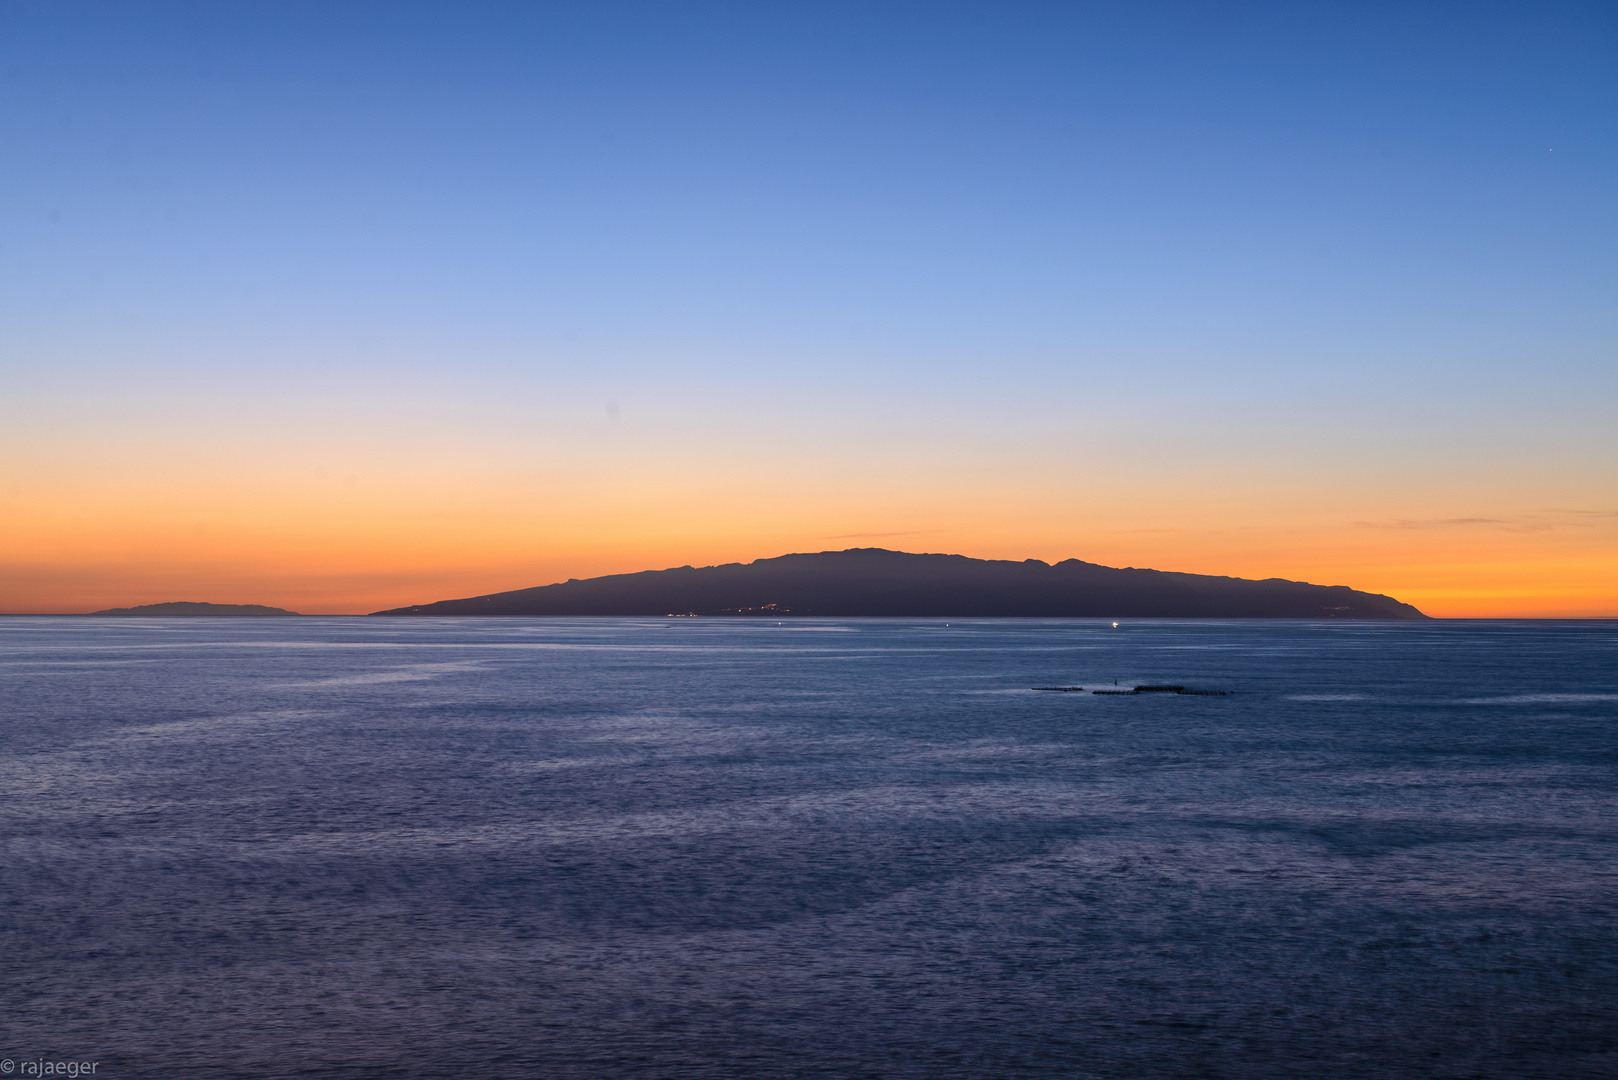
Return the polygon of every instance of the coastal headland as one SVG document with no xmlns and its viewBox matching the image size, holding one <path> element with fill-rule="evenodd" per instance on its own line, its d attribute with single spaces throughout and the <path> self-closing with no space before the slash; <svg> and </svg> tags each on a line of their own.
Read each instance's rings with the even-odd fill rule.
<svg viewBox="0 0 1618 1080">
<path fill-rule="evenodd" d="M 1325 586 L 1280 579 L 1257 580 L 1129 568 L 1113 568 L 1071 559 L 1060 562 L 985 560 L 947 554 L 917 554 L 874 548 L 796 554 L 700 568 L 685 567 L 606 576 L 380 611 L 383 616 L 576 616 L 699 615 L 705 616 L 1134 617 L 1425 619 L 1424 613 L 1393 598 L 1336 585 Z"/>
</svg>

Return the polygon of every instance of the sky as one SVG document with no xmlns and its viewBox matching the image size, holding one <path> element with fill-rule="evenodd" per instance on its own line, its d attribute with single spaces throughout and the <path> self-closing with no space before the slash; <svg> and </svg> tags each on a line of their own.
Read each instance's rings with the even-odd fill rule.
<svg viewBox="0 0 1618 1080">
<path fill-rule="evenodd" d="M 271 604 L 309 613 L 353 613 L 617 572 L 865 546 L 1351 584 L 1445 616 L 1618 616 L 1618 10 L 1612 3 L 619 4 L 88 4 L 0 0 L 0 612 L 70 612 L 173 600 Z"/>
</svg>

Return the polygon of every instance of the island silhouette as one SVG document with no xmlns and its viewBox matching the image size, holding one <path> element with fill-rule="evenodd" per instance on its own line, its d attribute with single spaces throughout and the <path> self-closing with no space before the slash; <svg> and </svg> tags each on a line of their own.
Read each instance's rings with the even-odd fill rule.
<svg viewBox="0 0 1618 1080">
<path fill-rule="evenodd" d="M 1383 595 L 1280 579 L 1255 580 L 1130 568 L 1113 568 L 1071 559 L 1059 562 L 984 560 L 949 554 L 917 554 L 874 548 L 792 554 L 742 563 L 619 574 L 375 612 L 384 616 L 583 616 L 696 615 L 704 616 L 1133 617 L 1425 619 L 1417 608 Z"/>
<path fill-rule="evenodd" d="M 186 602 L 177 601 L 122 608 L 107 609 L 89 613 L 95 616 L 295 616 L 300 613 L 278 608 L 253 604 L 220 604 L 190 601 Z"/>
</svg>

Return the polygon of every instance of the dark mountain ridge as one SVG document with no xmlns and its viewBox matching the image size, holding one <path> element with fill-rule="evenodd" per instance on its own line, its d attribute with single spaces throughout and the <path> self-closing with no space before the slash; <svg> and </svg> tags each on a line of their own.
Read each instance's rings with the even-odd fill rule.
<svg viewBox="0 0 1618 1080">
<path fill-rule="evenodd" d="M 1117 569 L 1070 559 L 1052 565 L 1032 559 L 1021 562 L 863 548 L 800 554 L 701 568 L 684 567 L 601 577 L 382 611 L 376 615 L 605 616 L 641 615 L 1095 617 L 1204 617 L 1424 619 L 1418 609 L 1383 595 L 1279 579 L 1255 580 L 1129 568 Z"/>
<path fill-rule="evenodd" d="M 148 616 L 171 617 L 219 616 L 232 617 L 295 616 L 299 613 L 283 609 L 256 604 L 217 604 L 205 602 L 167 602 L 132 607 L 107 609 L 90 613 L 95 616 Z"/>
</svg>

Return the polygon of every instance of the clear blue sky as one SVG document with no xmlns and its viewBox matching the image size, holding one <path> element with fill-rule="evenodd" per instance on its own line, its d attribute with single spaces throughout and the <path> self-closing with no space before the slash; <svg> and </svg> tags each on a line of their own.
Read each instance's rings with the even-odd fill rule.
<svg viewBox="0 0 1618 1080">
<path fill-rule="evenodd" d="M 0 3 L 0 377 L 17 471 L 84 422 L 167 425 L 256 396 L 281 399 L 287 414 L 386 425 L 373 403 L 394 387 L 471 412 L 549 393 L 625 420 L 676 405 L 707 427 L 740 413 L 799 428 L 886 409 L 919 431 L 932 419 L 1001 454 L 1030 423 L 1060 432 L 1052 401 L 1147 399 L 1181 418 L 1219 407 L 1270 452 L 1308 455 L 1323 438 L 1345 462 L 1384 451 L 1341 432 L 1377 431 L 1410 455 L 1515 453 L 1532 474 L 1610 454 L 1618 328 L 1618 7 L 1610 3 L 937 5 Z M 847 435 L 884 454 L 877 420 Z"/>
</svg>

